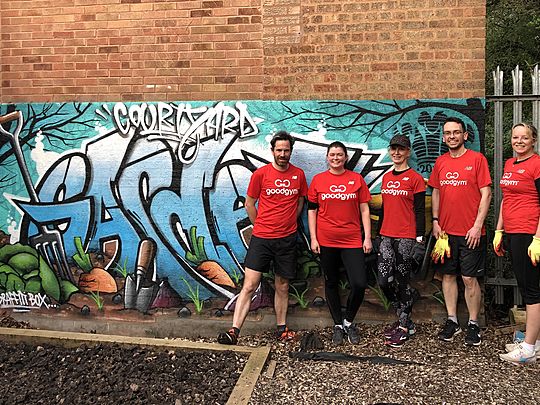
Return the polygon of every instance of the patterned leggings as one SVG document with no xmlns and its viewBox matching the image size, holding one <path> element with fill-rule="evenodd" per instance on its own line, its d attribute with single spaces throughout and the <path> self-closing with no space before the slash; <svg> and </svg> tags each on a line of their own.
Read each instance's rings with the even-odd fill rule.
<svg viewBox="0 0 540 405">
<path fill-rule="evenodd" d="M 414 302 L 417 300 L 418 293 L 409 283 L 410 279 L 410 275 L 414 265 L 412 254 L 412 250 L 415 244 L 415 239 L 397 238 L 393 238 L 382 236 L 378 257 L 378 269 L 377 280 L 381 288 L 387 297 L 392 303 L 398 317 L 399 322 L 401 327 L 406 327 L 410 319 Z"/>
</svg>

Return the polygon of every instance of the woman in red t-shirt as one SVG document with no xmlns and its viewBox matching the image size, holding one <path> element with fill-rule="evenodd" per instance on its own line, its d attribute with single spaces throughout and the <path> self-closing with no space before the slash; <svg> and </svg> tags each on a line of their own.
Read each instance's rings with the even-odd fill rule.
<svg viewBox="0 0 540 405">
<path fill-rule="evenodd" d="M 521 123 L 515 125 L 512 129 L 511 144 L 516 156 L 506 161 L 502 178 L 500 184 L 503 194 L 493 245 L 497 255 L 503 256 L 505 252 L 502 243 L 503 232 L 506 232 L 506 244 L 509 251 L 513 269 L 521 295 L 526 306 L 526 324 L 525 341 L 521 343 L 506 344 L 506 353 L 500 355 L 500 359 L 518 364 L 535 362 L 540 349 L 540 270 L 538 265 L 540 258 L 540 156 L 534 152 L 534 146 L 537 140 L 537 129 L 531 125 Z"/>
<path fill-rule="evenodd" d="M 353 321 L 363 300 L 367 282 L 364 259 L 364 253 L 368 253 L 372 250 L 370 214 L 368 203 L 371 198 L 367 185 L 361 175 L 345 168 L 348 156 L 346 148 L 342 142 L 332 142 L 327 149 L 327 161 L 329 169 L 314 176 L 308 191 L 308 218 L 312 252 L 320 255 L 321 266 L 325 277 L 325 291 L 327 303 L 334 322 L 332 342 L 335 346 L 341 344 L 346 335 L 350 343 L 359 343 L 358 331 Z M 342 315 L 339 291 L 339 271 L 343 264 L 346 271 L 350 287 L 345 316 Z M 362 226 L 365 234 L 362 241 Z"/>
<path fill-rule="evenodd" d="M 411 272 L 416 265 L 415 256 L 420 261 L 425 252 L 424 245 L 425 221 L 425 182 L 421 175 L 408 166 L 408 162 L 411 152 L 411 144 L 409 138 L 404 135 L 396 135 L 391 140 L 389 146 L 389 152 L 393 165 L 393 170 L 383 176 L 381 188 L 382 202 L 382 214 L 380 231 L 381 241 L 379 247 L 377 268 L 378 272 L 378 282 L 395 309 L 398 319 L 395 323 L 384 331 L 384 344 L 394 347 L 401 347 L 415 331 L 415 326 L 411 319 L 413 305 L 418 295 L 416 290 L 409 284 Z"/>
</svg>

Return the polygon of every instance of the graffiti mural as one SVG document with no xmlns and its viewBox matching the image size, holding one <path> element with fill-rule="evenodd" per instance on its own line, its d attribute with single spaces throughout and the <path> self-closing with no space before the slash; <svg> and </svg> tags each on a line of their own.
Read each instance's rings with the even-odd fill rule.
<svg viewBox="0 0 540 405">
<path fill-rule="evenodd" d="M 386 148 L 390 138 L 397 133 L 409 135 L 413 146 L 412 165 L 427 179 L 437 156 L 447 151 L 441 141 L 442 123 L 447 116 L 458 116 L 466 123 L 469 134 L 468 147 L 480 151 L 483 140 L 484 101 L 480 99 L 446 100 L 332 101 L 273 101 L 164 103 L 82 103 L 1 105 L 0 156 L 0 215 L 3 240 L 0 244 L 0 303 L 20 301 L 30 293 L 62 304 L 81 294 L 89 296 L 97 306 L 109 295 L 124 308 L 146 312 L 153 308 L 178 307 L 187 300 L 202 305 L 207 299 L 221 299 L 230 309 L 241 286 L 244 258 L 251 235 L 251 224 L 244 209 L 245 194 L 251 173 L 272 160 L 268 141 L 273 133 L 283 128 L 296 138 L 292 162 L 303 169 L 309 182 L 313 175 L 325 169 L 326 146 L 334 140 L 345 142 L 351 157 L 347 167 L 363 175 L 373 195 L 372 210 L 377 212 L 382 175 L 392 166 Z M 300 228 L 298 278 L 304 280 L 318 274 L 317 260 L 308 250 L 306 218 L 302 218 Z M 260 286 L 258 305 L 265 305 L 265 285 Z M 39 297 L 36 304 L 20 305 L 45 307 L 45 301 Z M 10 292 L 21 298 L 7 298 Z"/>
</svg>

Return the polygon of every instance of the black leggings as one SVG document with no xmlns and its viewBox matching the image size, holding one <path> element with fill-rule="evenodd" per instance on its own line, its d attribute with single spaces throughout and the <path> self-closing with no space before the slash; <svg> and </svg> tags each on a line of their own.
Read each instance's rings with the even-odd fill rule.
<svg viewBox="0 0 540 405">
<path fill-rule="evenodd" d="M 349 323 L 353 321 L 364 298 L 367 282 L 364 258 L 364 253 L 362 248 L 337 248 L 320 246 L 320 256 L 321 264 L 325 278 L 325 292 L 327 303 L 335 325 L 342 324 L 343 320 L 339 290 L 339 271 L 342 263 L 346 271 L 350 287 L 350 292 L 348 297 L 345 318 Z"/>
<path fill-rule="evenodd" d="M 533 235 L 527 234 L 507 234 L 508 248 L 510 255 L 513 270 L 515 274 L 519 289 L 525 304 L 531 305 L 540 303 L 540 271 L 539 266 L 533 266 L 528 254 L 528 247 L 532 241 Z"/>
<path fill-rule="evenodd" d="M 409 284 L 411 272 L 414 266 L 412 252 L 415 243 L 415 239 L 401 238 L 393 238 L 382 236 L 379 249 L 378 262 L 378 282 L 381 288 L 387 297 L 392 303 L 401 326 L 407 327 L 412 313 L 413 306 L 418 296 L 418 292 Z"/>
</svg>

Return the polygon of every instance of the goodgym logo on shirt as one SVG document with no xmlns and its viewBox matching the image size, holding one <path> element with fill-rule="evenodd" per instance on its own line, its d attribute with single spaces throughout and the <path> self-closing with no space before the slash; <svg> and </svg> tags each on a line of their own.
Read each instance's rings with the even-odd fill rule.
<svg viewBox="0 0 540 405">
<path fill-rule="evenodd" d="M 400 190 L 399 188 L 401 185 L 400 181 L 393 181 L 391 180 L 387 182 L 386 187 L 382 188 L 381 191 L 382 194 L 386 194 L 395 196 L 400 195 L 407 196 L 409 191 L 405 190 Z"/>
<path fill-rule="evenodd" d="M 357 197 L 356 193 L 346 193 L 347 189 L 346 185 L 343 184 L 339 185 L 331 185 L 329 188 L 330 193 L 321 193 L 321 200 L 331 199 L 348 200 L 352 199 L 356 199 Z"/>
<path fill-rule="evenodd" d="M 288 196 L 298 194 L 298 189 L 292 189 L 290 188 L 291 184 L 290 180 L 286 179 L 276 179 L 274 183 L 274 184 L 276 188 L 267 188 L 265 193 L 269 196 L 275 194 L 280 194 Z"/>
<path fill-rule="evenodd" d="M 445 176 L 446 178 L 447 179 L 440 180 L 440 186 L 442 186 L 447 185 L 456 187 L 459 186 L 466 186 L 467 184 L 467 180 L 459 180 L 459 173 L 457 172 L 447 172 Z"/>
<path fill-rule="evenodd" d="M 518 185 L 519 181 L 520 180 L 510 180 L 512 176 L 512 173 L 506 172 L 503 175 L 501 180 L 500 181 L 500 185 L 510 186 L 514 186 Z"/>
</svg>

